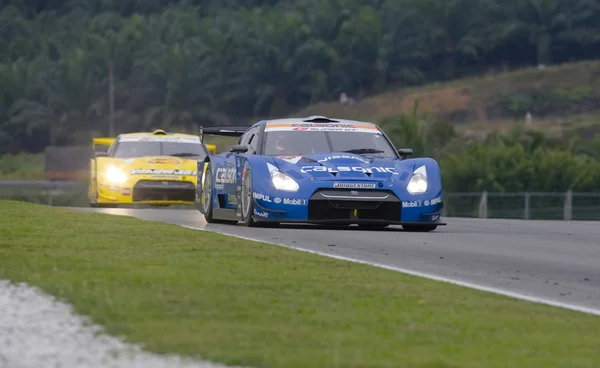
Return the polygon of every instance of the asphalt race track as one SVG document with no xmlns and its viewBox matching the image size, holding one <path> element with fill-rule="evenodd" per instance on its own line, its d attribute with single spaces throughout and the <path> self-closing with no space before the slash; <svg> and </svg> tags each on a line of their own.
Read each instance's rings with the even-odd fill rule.
<svg viewBox="0 0 600 368">
<path fill-rule="evenodd" d="M 105 209 L 77 208 L 82 210 L 132 216 L 147 220 L 160 221 L 285 245 L 326 254 L 350 258 L 397 268 L 401 268 L 457 281 L 469 283 L 557 303 L 562 303 L 595 310 L 600 315 L 600 222 L 538 221 L 446 218 L 447 225 L 429 233 L 411 233 L 402 231 L 401 227 L 375 231 L 367 231 L 356 228 L 326 229 L 313 226 L 291 225 L 278 228 L 249 228 L 242 226 L 207 224 L 201 214 L 195 209 L 174 210 L 170 209 Z"/>
</svg>

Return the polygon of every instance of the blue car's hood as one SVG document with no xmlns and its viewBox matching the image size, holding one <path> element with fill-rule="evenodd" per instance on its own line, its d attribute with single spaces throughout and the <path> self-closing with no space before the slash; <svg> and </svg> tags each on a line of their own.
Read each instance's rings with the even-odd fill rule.
<svg viewBox="0 0 600 368">
<path fill-rule="evenodd" d="M 370 158 L 359 155 L 347 153 L 327 153 L 323 154 L 311 154 L 299 156 L 278 156 L 274 157 L 275 162 L 281 171 L 290 174 L 298 179 L 298 174 L 305 178 L 317 178 L 320 180 L 345 180 L 388 181 L 402 173 L 398 173 L 398 165 L 401 161 L 397 159 L 383 158 Z"/>
</svg>

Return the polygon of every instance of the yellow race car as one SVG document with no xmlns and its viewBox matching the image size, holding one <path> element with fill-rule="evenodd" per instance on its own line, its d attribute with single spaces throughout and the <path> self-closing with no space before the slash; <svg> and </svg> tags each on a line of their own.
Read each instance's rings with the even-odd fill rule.
<svg viewBox="0 0 600 368">
<path fill-rule="evenodd" d="M 195 204 L 197 181 L 197 163 L 205 158 L 210 153 L 216 153 L 216 146 L 203 144 L 200 136 L 176 133 L 167 133 L 163 130 L 157 130 L 151 133 L 134 133 L 122 134 L 115 138 L 93 138 L 94 156 L 90 162 L 91 177 L 88 194 L 91 207 L 115 207 L 120 204 L 141 204 L 160 205 Z"/>
</svg>

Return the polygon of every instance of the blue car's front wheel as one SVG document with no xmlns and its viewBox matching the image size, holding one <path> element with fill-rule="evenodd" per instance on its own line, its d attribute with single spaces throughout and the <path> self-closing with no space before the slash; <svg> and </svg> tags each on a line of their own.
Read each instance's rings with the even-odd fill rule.
<svg viewBox="0 0 600 368">
<path fill-rule="evenodd" d="M 253 198 L 252 175 L 252 171 L 248 163 L 242 172 L 242 183 L 239 203 L 241 206 L 241 213 L 242 221 L 246 226 L 253 227 L 270 227 L 277 226 L 278 222 L 264 221 L 257 221 L 255 218 L 255 204 Z"/>
</svg>

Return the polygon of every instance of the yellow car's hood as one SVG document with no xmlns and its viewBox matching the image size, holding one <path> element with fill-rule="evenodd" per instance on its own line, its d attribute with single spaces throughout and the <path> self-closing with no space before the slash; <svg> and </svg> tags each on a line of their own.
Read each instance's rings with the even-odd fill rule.
<svg viewBox="0 0 600 368">
<path fill-rule="evenodd" d="M 122 158 L 124 159 L 113 158 L 106 164 L 112 165 L 121 170 L 131 179 L 137 180 L 148 179 L 165 179 L 195 181 L 196 177 L 197 163 L 197 159 L 184 158 L 169 156 L 146 156 L 135 158 Z"/>
</svg>

